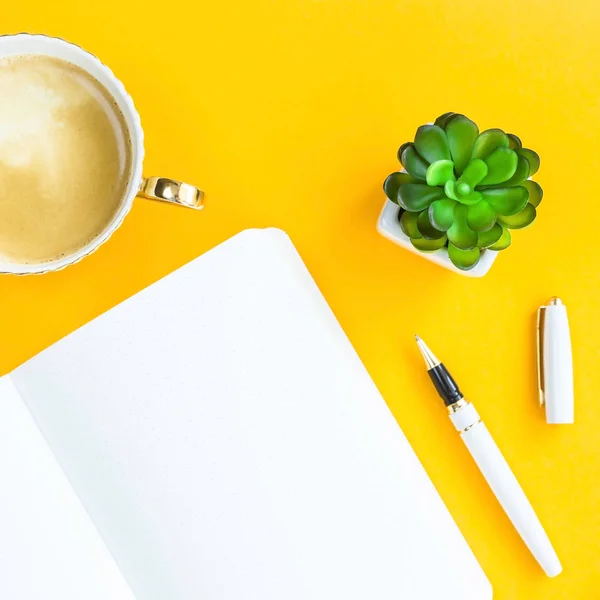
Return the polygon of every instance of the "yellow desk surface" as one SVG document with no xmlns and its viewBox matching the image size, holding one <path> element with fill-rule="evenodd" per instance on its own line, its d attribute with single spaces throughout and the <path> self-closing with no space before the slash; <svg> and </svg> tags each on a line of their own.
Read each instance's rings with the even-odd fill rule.
<svg viewBox="0 0 600 600">
<path fill-rule="evenodd" d="M 228 1 L 35 0 L 3 3 L 0 27 L 3 33 L 40 32 L 64 37 L 94 52 L 116 72 L 135 99 L 147 135 L 146 173 L 172 176 L 200 184 L 207 191 L 207 208 L 202 214 L 139 200 L 121 230 L 93 256 L 63 272 L 40 277 L 0 277 L 0 370 L 4 373 L 85 322 L 244 228 L 270 226 L 285 228 L 294 241 L 492 583 L 498 600 L 594 599 L 600 596 L 600 410 L 598 356 L 600 349 L 600 284 L 597 223 L 600 132 L 600 11 L 595 0 L 573 2 L 460 0 L 278 0 Z M 543 157 L 538 179 L 546 193 L 537 220 L 529 230 L 518 233 L 484 280 L 472 280 L 444 270 L 382 239 L 374 229 L 384 199 L 380 183 L 396 166 L 395 151 L 422 124 L 449 110 L 465 113 L 484 128 L 497 126 L 516 133 Z M 552 581 L 544 576 L 509 524 L 451 426 L 424 373 L 412 338 L 416 330 L 447 363 L 482 415 L 537 510 L 564 564 L 564 573 Z M 576 378 L 576 425 L 550 427 L 536 404 L 534 312 L 551 295 L 561 295 L 570 310 Z"/>
</svg>

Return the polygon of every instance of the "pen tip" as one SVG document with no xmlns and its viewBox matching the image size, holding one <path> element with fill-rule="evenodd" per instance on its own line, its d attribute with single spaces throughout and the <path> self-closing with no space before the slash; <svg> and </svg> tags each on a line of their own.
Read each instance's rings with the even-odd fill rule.
<svg viewBox="0 0 600 600">
<path fill-rule="evenodd" d="M 440 362 L 431 351 L 422 339 L 417 335 L 415 335 L 416 342 L 423 357 L 427 365 L 428 369 L 434 368 L 440 364 Z"/>
</svg>

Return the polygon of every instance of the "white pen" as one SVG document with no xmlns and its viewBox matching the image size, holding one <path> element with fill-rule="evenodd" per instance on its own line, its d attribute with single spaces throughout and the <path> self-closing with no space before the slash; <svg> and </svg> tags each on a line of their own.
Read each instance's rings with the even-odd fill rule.
<svg viewBox="0 0 600 600">
<path fill-rule="evenodd" d="M 538 314 L 538 377 L 540 406 L 545 404 L 547 424 L 568 424 L 574 422 L 574 393 L 572 356 L 570 334 L 566 308 L 560 299 L 555 297 L 550 300 L 547 306 L 540 307 Z"/>
<path fill-rule="evenodd" d="M 464 398 L 456 383 L 442 363 L 437 359 L 422 340 L 416 335 L 417 343 L 426 363 L 429 375 L 437 390 L 447 407 L 451 420 L 493 492 L 515 528 L 548 577 L 554 577 L 562 571 L 562 567 L 554 549 L 536 514 L 517 480 L 473 405 Z"/>
</svg>

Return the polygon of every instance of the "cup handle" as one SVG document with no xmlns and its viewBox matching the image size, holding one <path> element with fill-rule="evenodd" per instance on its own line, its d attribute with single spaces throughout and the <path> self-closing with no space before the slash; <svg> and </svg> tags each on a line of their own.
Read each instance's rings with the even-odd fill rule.
<svg viewBox="0 0 600 600">
<path fill-rule="evenodd" d="M 204 206 L 204 193 L 199 189 L 194 186 L 176 180 L 160 177 L 143 178 L 140 184 L 138 195 L 148 199 L 165 202 L 197 210 L 201 210 Z"/>
</svg>

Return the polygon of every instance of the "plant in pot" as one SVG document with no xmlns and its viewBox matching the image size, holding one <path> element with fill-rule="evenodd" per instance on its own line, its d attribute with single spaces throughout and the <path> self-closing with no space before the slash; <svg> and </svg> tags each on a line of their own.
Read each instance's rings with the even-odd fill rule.
<svg viewBox="0 0 600 600">
<path fill-rule="evenodd" d="M 499 129 L 489 129 L 480 133 L 477 125 L 463 114 L 445 113 L 433 123 L 418 128 L 413 142 L 404 143 L 397 153 L 404 170 L 388 175 L 383 187 L 388 200 L 379 220 L 378 229 L 385 236 L 414 252 L 423 253 L 432 260 L 453 270 L 474 276 L 484 275 L 489 269 L 498 252 L 507 248 L 511 242 L 511 230 L 524 228 L 533 222 L 543 194 L 541 187 L 530 179 L 539 169 L 540 159 L 535 152 L 522 146 L 520 139 Z"/>
</svg>

